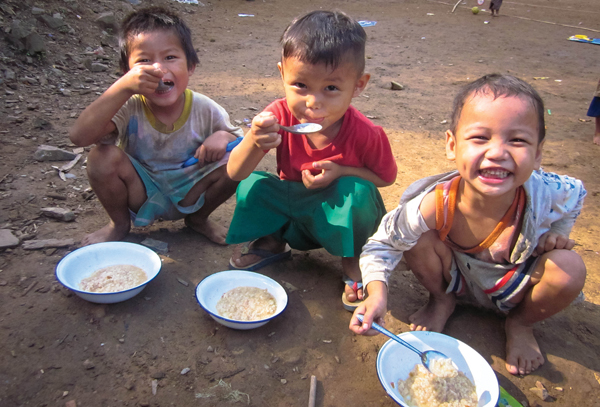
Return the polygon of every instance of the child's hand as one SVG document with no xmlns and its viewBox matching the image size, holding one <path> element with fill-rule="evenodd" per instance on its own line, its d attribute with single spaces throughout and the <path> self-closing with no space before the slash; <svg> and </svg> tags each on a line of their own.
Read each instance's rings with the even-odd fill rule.
<svg viewBox="0 0 600 407">
<path fill-rule="evenodd" d="M 136 65 L 126 73 L 120 80 L 129 91 L 133 94 L 141 94 L 145 96 L 150 95 L 156 91 L 160 80 L 165 75 L 158 66 L 146 65 Z"/>
<path fill-rule="evenodd" d="M 257 148 L 263 150 L 267 150 L 275 148 L 281 143 L 281 135 L 277 133 L 279 129 L 277 117 L 273 113 L 264 111 L 254 117 L 250 131 L 246 134 Z"/>
<path fill-rule="evenodd" d="M 532 256 L 538 256 L 550 251 L 555 250 L 570 250 L 575 246 L 575 241 L 563 235 L 561 235 L 551 231 L 549 231 L 541 235 L 539 239 L 538 244 Z"/>
<path fill-rule="evenodd" d="M 357 334 L 371 336 L 379 333 L 371 328 L 372 322 L 377 322 L 381 327 L 385 325 L 384 317 L 386 313 L 387 303 L 387 287 L 385 283 L 381 281 L 373 281 L 369 283 L 367 288 L 368 294 L 367 298 L 359 305 L 354 312 L 349 325 L 350 330 Z M 362 324 L 357 317 L 358 313 L 364 315 Z"/>
<path fill-rule="evenodd" d="M 316 162 L 313 162 L 313 168 L 322 170 L 317 176 L 313 176 L 310 170 L 302 170 L 302 180 L 307 189 L 314 189 L 325 188 L 332 182 L 341 176 L 341 166 L 331 161 L 320 161 Z"/>
<path fill-rule="evenodd" d="M 206 138 L 200 147 L 196 151 L 194 157 L 198 159 L 199 166 L 203 166 L 208 163 L 216 162 L 222 159 L 226 152 L 227 145 L 231 138 L 231 134 L 223 130 L 219 130 Z"/>
</svg>

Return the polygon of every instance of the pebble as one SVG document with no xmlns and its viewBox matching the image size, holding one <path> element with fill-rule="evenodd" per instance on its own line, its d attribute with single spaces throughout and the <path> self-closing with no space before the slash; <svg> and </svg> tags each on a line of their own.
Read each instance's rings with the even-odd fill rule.
<svg viewBox="0 0 600 407">
<path fill-rule="evenodd" d="M 286 379 L 282 379 L 280 380 L 282 384 L 286 384 L 287 382 L 287 380 Z"/>
<path fill-rule="evenodd" d="M 182 375 L 186 375 L 189 371 L 190 373 L 191 369 L 186 367 L 187 368 L 182 369 L 181 373 L 180 374 Z"/>
<path fill-rule="evenodd" d="M 19 239 L 13 235 L 11 230 L 9 229 L 1 229 L 0 232 L 0 249 L 16 247 L 19 243 Z"/>
<path fill-rule="evenodd" d="M 83 363 L 83 365 L 86 370 L 90 370 L 95 368 L 95 366 L 93 362 L 92 362 L 88 359 L 86 359 Z"/>
<path fill-rule="evenodd" d="M 212 346 L 208 346 L 207 349 L 208 352 L 214 352 L 214 348 Z"/>
<path fill-rule="evenodd" d="M 46 207 L 40 209 L 43 215 L 47 217 L 53 218 L 65 222 L 69 222 L 75 220 L 75 213 L 70 210 L 65 208 L 51 207 Z"/>
</svg>

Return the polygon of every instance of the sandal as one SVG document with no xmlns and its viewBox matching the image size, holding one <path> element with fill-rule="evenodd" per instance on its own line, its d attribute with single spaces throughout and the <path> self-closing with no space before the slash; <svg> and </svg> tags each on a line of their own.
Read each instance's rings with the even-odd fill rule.
<svg viewBox="0 0 600 407">
<path fill-rule="evenodd" d="M 291 248 L 286 244 L 284 251 L 280 253 L 274 253 L 267 250 L 250 248 L 250 245 L 257 241 L 255 240 L 243 244 L 240 257 L 241 258 L 247 255 L 255 255 L 261 257 L 261 260 L 243 267 L 236 266 L 233 257 L 229 260 L 229 265 L 232 269 L 254 271 L 280 260 L 286 259 L 291 257 Z"/>
<path fill-rule="evenodd" d="M 356 299 L 358 300 L 351 302 L 347 300 L 345 290 L 342 294 L 342 300 L 343 306 L 347 311 L 353 312 L 364 300 L 365 298 L 363 290 L 363 300 Z M 343 280 L 346 285 L 350 286 L 355 293 L 364 286 L 361 282 L 357 282 L 351 279 L 347 276 L 343 276 Z"/>
</svg>

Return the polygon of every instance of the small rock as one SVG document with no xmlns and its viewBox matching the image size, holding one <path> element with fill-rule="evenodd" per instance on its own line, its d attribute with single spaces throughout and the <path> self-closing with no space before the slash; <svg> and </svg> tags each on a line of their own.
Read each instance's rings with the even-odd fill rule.
<svg viewBox="0 0 600 407">
<path fill-rule="evenodd" d="M 88 359 L 86 359 L 83 363 L 83 365 L 86 370 L 90 370 L 95 368 L 95 366 L 93 362 L 92 362 Z"/>
<path fill-rule="evenodd" d="M 147 247 L 160 254 L 167 254 L 168 252 L 168 243 L 153 239 L 149 238 L 145 238 L 141 243 L 143 245 Z"/>
<path fill-rule="evenodd" d="M 287 382 L 287 380 L 286 379 L 282 379 L 280 380 L 282 384 L 286 384 Z"/>
<path fill-rule="evenodd" d="M 73 152 L 55 147 L 47 145 L 40 145 L 34 154 L 34 158 L 38 161 L 69 161 L 73 160 L 77 156 Z"/>
<path fill-rule="evenodd" d="M 528 389 L 542 400 L 544 401 L 548 401 L 552 399 L 544 385 L 539 381 L 536 381 L 535 385 L 536 387 Z"/>
<path fill-rule="evenodd" d="M 555 387 L 555 391 L 556 390 L 561 392 L 565 390 L 561 387 Z"/>
<path fill-rule="evenodd" d="M 391 81 L 391 90 L 403 90 L 404 88 L 404 86 L 399 83 L 395 81 Z"/>
<path fill-rule="evenodd" d="M 100 14 L 98 18 L 96 18 L 96 22 L 101 28 L 105 29 L 109 29 L 113 31 L 113 32 L 117 32 L 119 27 L 119 25 L 115 16 L 113 12 L 105 12 L 101 14 Z"/>
<path fill-rule="evenodd" d="M 189 283 L 186 281 L 178 277 L 177 276 L 177 281 L 181 284 L 187 287 L 188 285 L 189 287 Z"/>
<path fill-rule="evenodd" d="M 77 405 L 76 400 L 70 400 L 65 403 L 65 407 L 77 407 Z"/>
<path fill-rule="evenodd" d="M 133 390 L 135 387 L 133 383 L 132 382 L 128 382 L 125 384 L 125 388 L 128 390 Z"/>
<path fill-rule="evenodd" d="M 159 380 L 165 378 L 166 376 L 165 372 L 159 371 L 152 374 L 151 373 L 151 378 Z"/>
<path fill-rule="evenodd" d="M 212 346 L 208 346 L 207 349 L 208 352 L 214 352 L 214 348 Z"/>
<path fill-rule="evenodd" d="M 26 38 L 25 46 L 27 51 L 30 55 L 40 54 L 46 51 L 46 47 L 44 42 L 42 38 L 39 34 L 35 33 L 30 33 Z"/>
<path fill-rule="evenodd" d="M 91 63 L 90 70 L 93 72 L 103 72 L 109 69 L 108 65 L 98 63 Z"/>
<path fill-rule="evenodd" d="M 13 235 L 11 230 L 7 229 L 1 229 L 0 232 L 0 249 L 11 248 L 18 246 L 19 242 L 19 239 Z"/>
<path fill-rule="evenodd" d="M 191 369 L 186 367 L 187 368 L 182 369 L 181 373 L 180 374 L 182 375 L 186 375 L 189 371 L 190 373 Z"/>
<path fill-rule="evenodd" d="M 69 222 L 75 220 L 75 215 L 73 211 L 63 208 L 48 207 L 44 208 L 40 208 L 43 215 L 65 222 Z"/>
<path fill-rule="evenodd" d="M 151 384 L 152 394 L 155 395 L 156 395 L 158 386 L 158 380 L 154 379 L 156 380 L 152 380 Z"/>
<path fill-rule="evenodd" d="M 36 250 L 54 247 L 59 248 L 71 246 L 75 244 L 74 239 L 46 239 L 44 240 L 30 240 L 23 242 L 22 248 L 26 250 Z"/>
<path fill-rule="evenodd" d="M 32 7 L 31 13 L 34 15 L 40 15 L 45 13 L 45 10 L 41 8 L 36 7 Z"/>
</svg>

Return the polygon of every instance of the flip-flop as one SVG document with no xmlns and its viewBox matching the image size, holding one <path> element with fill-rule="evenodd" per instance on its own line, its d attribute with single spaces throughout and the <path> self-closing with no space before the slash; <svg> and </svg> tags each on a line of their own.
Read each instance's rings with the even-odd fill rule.
<svg viewBox="0 0 600 407">
<path fill-rule="evenodd" d="M 364 291 L 363 289 L 363 300 L 358 300 L 351 302 L 347 300 L 345 290 L 342 294 L 342 299 L 343 307 L 348 311 L 352 312 L 365 300 Z M 351 279 L 347 276 L 344 276 L 343 279 L 344 283 L 352 288 L 355 293 L 363 286 L 362 282 L 357 282 Z"/>
<path fill-rule="evenodd" d="M 241 253 L 241 257 L 252 254 L 261 257 L 261 260 L 243 267 L 236 266 L 232 257 L 229 262 L 230 267 L 237 270 L 243 270 L 254 271 L 266 266 L 274 262 L 289 258 L 291 257 L 291 249 L 287 243 L 284 251 L 280 253 L 274 253 L 267 250 L 250 248 L 250 245 L 257 240 L 253 240 L 244 244 Z"/>
</svg>

